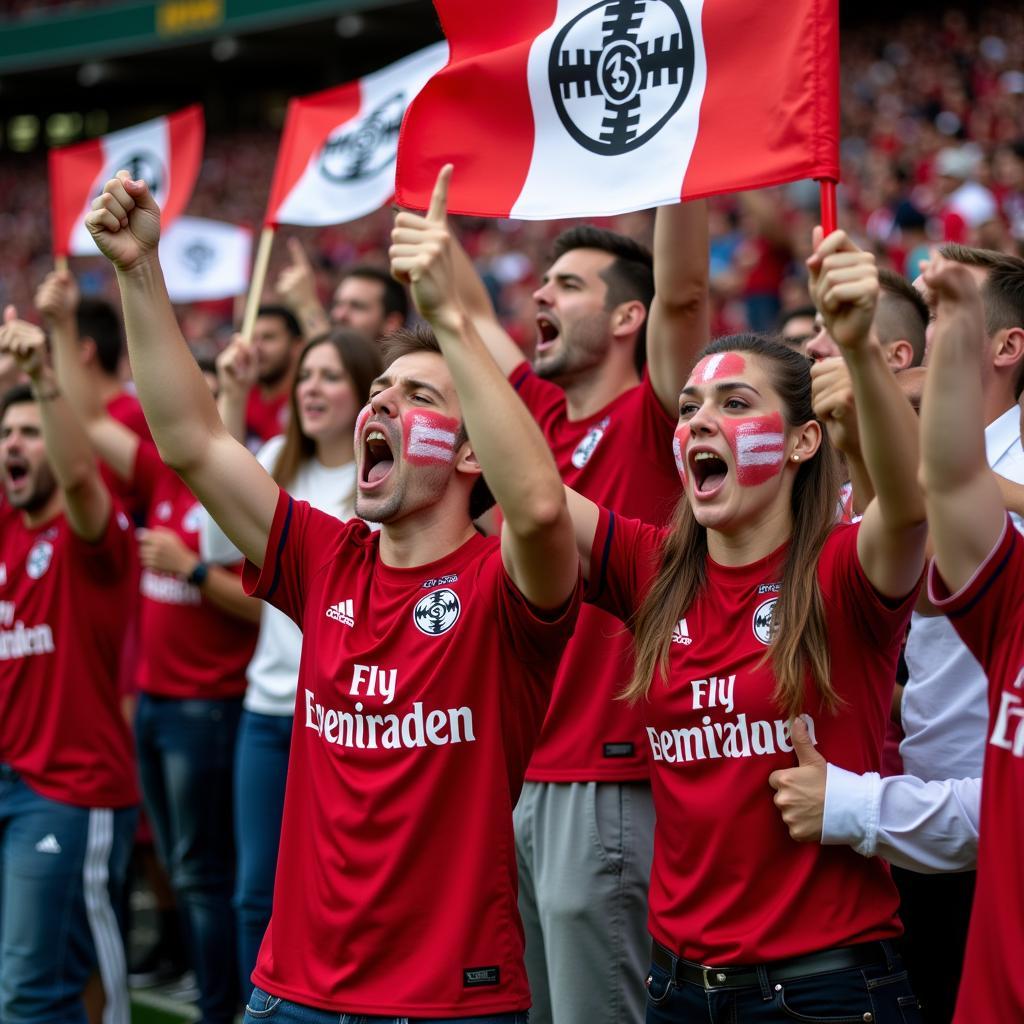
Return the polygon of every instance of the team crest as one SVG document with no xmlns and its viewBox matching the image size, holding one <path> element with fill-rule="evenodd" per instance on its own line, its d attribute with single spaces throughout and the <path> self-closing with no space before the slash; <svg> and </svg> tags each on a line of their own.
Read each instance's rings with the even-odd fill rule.
<svg viewBox="0 0 1024 1024">
<path fill-rule="evenodd" d="M 635 150 L 653 138 L 673 117 L 686 99 L 693 81 L 695 54 L 693 34 L 681 0 L 602 0 L 576 15 L 556 36 L 548 58 L 548 77 L 554 105 L 563 126 L 577 143 L 595 154 L 613 156 Z"/>
<path fill-rule="evenodd" d="M 582 469 L 590 459 L 604 435 L 610 421 L 610 417 L 605 417 L 586 434 L 577 446 L 572 455 L 571 462 L 575 468 Z"/>
<path fill-rule="evenodd" d="M 37 580 L 45 574 L 50 565 L 54 551 L 53 544 L 45 540 L 39 540 L 30 550 L 26 560 L 26 573 L 32 580 Z"/>
<path fill-rule="evenodd" d="M 154 517 L 165 522 L 170 519 L 173 509 L 171 502 L 166 500 L 158 503 L 154 510 Z"/>
<path fill-rule="evenodd" d="M 773 597 L 760 604 L 754 612 L 752 624 L 754 634 L 759 641 L 766 646 L 770 644 L 774 631 L 774 612 L 778 597 Z"/>
<path fill-rule="evenodd" d="M 332 184 L 349 184 L 378 174 L 396 160 L 399 131 L 407 103 L 405 92 L 398 92 L 386 100 L 352 127 L 338 134 L 330 136 L 321 151 L 319 161 L 320 173 Z"/>
<path fill-rule="evenodd" d="M 203 508 L 200 503 L 196 503 L 186 512 L 182 519 L 182 525 L 184 530 L 191 533 L 197 533 L 201 528 Z"/>
<path fill-rule="evenodd" d="M 436 636 L 442 634 L 451 629 L 459 618 L 461 607 L 458 595 L 452 590 L 444 588 L 429 592 L 417 602 L 413 611 L 413 621 L 417 628 L 426 635 Z"/>
</svg>

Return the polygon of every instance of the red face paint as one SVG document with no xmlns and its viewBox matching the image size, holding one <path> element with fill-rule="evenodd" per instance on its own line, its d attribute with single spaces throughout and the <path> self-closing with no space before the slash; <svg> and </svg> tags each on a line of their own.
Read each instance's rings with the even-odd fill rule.
<svg viewBox="0 0 1024 1024">
<path fill-rule="evenodd" d="M 688 381 L 688 385 L 703 385 L 714 381 L 740 377 L 744 374 L 746 365 L 744 357 L 736 352 L 726 352 L 704 357 L 696 366 Z"/>
<path fill-rule="evenodd" d="M 774 412 L 767 415 L 742 418 L 724 418 L 721 422 L 721 430 L 733 453 L 737 472 L 737 481 L 744 486 L 756 486 L 765 482 L 781 472 L 785 454 L 785 440 L 784 427 L 780 413 Z"/>
<path fill-rule="evenodd" d="M 676 429 L 673 436 L 672 447 L 676 467 L 684 490 L 687 485 L 687 479 L 685 455 L 687 441 L 690 435 L 689 425 L 679 424 Z"/>
<path fill-rule="evenodd" d="M 456 441 L 459 429 L 459 421 L 430 410 L 407 411 L 402 417 L 403 433 L 403 452 L 407 461 L 416 465 L 449 465 L 454 461 Z"/>
</svg>

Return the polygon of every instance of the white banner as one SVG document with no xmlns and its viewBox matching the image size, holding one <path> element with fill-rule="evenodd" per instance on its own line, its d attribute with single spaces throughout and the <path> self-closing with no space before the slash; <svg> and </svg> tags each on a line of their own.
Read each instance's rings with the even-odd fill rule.
<svg viewBox="0 0 1024 1024">
<path fill-rule="evenodd" d="M 245 293 L 248 288 L 252 254 L 252 232 L 248 229 L 221 222 L 182 216 L 162 236 L 159 249 L 161 263 L 172 303 L 181 303 L 228 298 Z"/>
</svg>

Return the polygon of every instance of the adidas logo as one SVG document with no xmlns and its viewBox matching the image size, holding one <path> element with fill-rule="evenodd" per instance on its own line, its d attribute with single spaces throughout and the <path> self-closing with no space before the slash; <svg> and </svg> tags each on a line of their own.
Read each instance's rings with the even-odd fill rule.
<svg viewBox="0 0 1024 1024">
<path fill-rule="evenodd" d="M 48 854 L 60 854 L 62 849 L 54 834 L 49 833 L 35 844 L 34 849 L 38 852 Z"/>
<path fill-rule="evenodd" d="M 326 616 L 331 619 L 342 623 L 350 627 L 354 626 L 354 617 L 353 600 L 349 599 L 341 601 L 336 604 L 329 607 L 326 612 Z"/>
<path fill-rule="evenodd" d="M 689 646 L 693 641 L 689 634 L 687 623 L 685 617 L 676 624 L 672 634 L 672 642 L 676 644 L 680 644 Z"/>
</svg>

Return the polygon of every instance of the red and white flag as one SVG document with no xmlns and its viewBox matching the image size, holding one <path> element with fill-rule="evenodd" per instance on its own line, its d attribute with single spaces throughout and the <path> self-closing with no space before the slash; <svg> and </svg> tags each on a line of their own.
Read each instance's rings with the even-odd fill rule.
<svg viewBox="0 0 1024 1024">
<path fill-rule="evenodd" d="M 336 88 L 290 101 L 264 224 L 325 225 L 343 223 L 371 213 L 389 201 L 394 194 L 396 152 L 401 124 L 408 104 L 427 80 L 448 61 L 447 42 L 437 43 L 383 69 Z"/>
<path fill-rule="evenodd" d="M 244 294 L 248 288 L 252 253 L 252 233 L 249 229 L 226 223 L 182 215 L 168 230 L 162 232 L 159 246 L 160 260 L 171 301 L 177 303 L 222 299 Z"/>
<path fill-rule="evenodd" d="M 540 0 L 496 6 L 475 0 L 434 0 L 451 49 L 451 62 L 428 82 L 411 105 L 402 129 L 397 168 L 397 202 L 406 207 L 426 209 L 440 165 L 454 163 L 448 206 L 452 213 L 534 219 L 609 215 L 724 192 L 764 187 L 804 178 L 838 178 L 838 0 L 599 0 Z"/>
<path fill-rule="evenodd" d="M 94 198 L 102 193 L 102 186 L 121 169 L 127 169 L 134 178 L 146 180 L 161 208 L 161 224 L 166 227 L 183 212 L 192 194 L 202 159 L 204 124 L 202 106 L 194 105 L 178 112 L 111 133 L 94 140 L 49 151 L 49 181 L 51 204 L 51 226 L 55 256 L 80 255 L 97 255 L 97 249 L 83 222 Z"/>
</svg>

